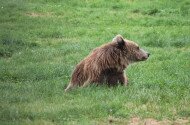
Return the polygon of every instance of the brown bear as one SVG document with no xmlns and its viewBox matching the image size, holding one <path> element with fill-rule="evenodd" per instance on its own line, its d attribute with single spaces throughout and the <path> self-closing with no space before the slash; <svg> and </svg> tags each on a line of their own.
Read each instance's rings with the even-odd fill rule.
<svg viewBox="0 0 190 125">
<path fill-rule="evenodd" d="M 116 84 L 127 85 L 128 81 L 124 71 L 130 63 L 141 61 L 147 60 L 150 54 L 145 51 L 144 50 L 139 48 L 139 47 L 135 42 L 125 39 L 120 35 L 117 35 L 112 41 L 99 47 L 95 49 L 85 58 L 77 65 L 73 73 L 69 84 L 65 90 L 66 91 L 77 86 L 81 86 L 83 87 L 93 83 L 98 84 L 102 84 L 106 83 L 111 86 Z"/>
</svg>

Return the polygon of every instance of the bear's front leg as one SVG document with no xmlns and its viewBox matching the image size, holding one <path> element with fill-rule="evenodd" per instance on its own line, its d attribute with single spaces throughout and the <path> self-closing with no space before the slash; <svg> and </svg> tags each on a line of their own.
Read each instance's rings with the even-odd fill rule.
<svg viewBox="0 0 190 125">
<path fill-rule="evenodd" d="M 128 84 L 128 79 L 124 73 L 123 75 L 124 83 L 123 81 L 124 84 L 123 85 L 127 86 Z"/>
<path fill-rule="evenodd" d="M 118 83 L 122 85 L 127 85 L 128 82 L 127 77 L 126 78 L 124 72 L 113 72 L 109 74 L 107 74 L 107 77 L 106 82 L 109 83 L 107 84 L 112 86 L 117 84 L 118 84 Z"/>
<path fill-rule="evenodd" d="M 123 85 L 127 86 L 128 84 L 128 80 L 124 72 L 120 73 L 122 74 L 119 74 L 118 79 L 120 84 L 121 83 Z"/>
</svg>

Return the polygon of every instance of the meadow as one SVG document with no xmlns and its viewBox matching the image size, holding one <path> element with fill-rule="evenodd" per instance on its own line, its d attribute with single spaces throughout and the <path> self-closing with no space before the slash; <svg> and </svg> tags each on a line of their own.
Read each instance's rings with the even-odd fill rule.
<svg viewBox="0 0 190 125">
<path fill-rule="evenodd" d="M 0 125 L 36 125 L 79 124 L 83 125 L 96 124 L 152 124 L 150 122 L 157 124 L 190 124 L 190 2 L 187 0 L 7 0 L 0 0 L 0 103 Z M 116 34 L 121 34 L 126 38 L 134 41 L 151 54 L 150 58 L 147 61 L 131 64 L 126 71 L 129 81 L 129 86 L 126 87 L 122 86 L 113 87 L 103 86 L 89 86 L 85 88 L 78 88 L 65 94 L 64 90 L 70 80 L 72 72 L 78 62 L 88 55 L 91 50 L 105 43 L 110 42 Z"/>
</svg>

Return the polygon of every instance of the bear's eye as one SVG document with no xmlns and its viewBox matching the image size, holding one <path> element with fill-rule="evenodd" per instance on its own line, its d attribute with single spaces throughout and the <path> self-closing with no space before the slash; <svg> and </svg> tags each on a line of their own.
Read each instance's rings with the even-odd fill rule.
<svg viewBox="0 0 190 125">
<path fill-rule="evenodd" d="M 139 50 L 140 49 L 138 45 L 137 50 Z"/>
</svg>

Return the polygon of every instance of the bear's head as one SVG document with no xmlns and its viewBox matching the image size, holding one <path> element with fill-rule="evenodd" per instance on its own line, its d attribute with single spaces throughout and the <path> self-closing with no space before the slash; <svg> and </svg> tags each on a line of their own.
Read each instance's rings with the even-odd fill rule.
<svg viewBox="0 0 190 125">
<path fill-rule="evenodd" d="M 132 41 L 125 39 L 120 35 L 117 35 L 113 40 L 113 42 L 115 42 L 116 47 L 121 50 L 121 53 L 123 58 L 126 63 L 130 63 L 139 61 L 143 61 L 147 60 L 150 54 L 144 50 L 139 47 L 138 44 Z"/>
</svg>

